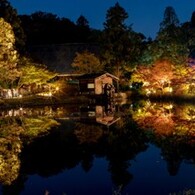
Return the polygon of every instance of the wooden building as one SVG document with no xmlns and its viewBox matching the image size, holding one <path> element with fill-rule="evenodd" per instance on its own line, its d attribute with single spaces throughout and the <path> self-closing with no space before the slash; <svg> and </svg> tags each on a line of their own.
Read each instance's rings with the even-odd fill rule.
<svg viewBox="0 0 195 195">
<path fill-rule="evenodd" d="M 108 96 L 112 96 L 115 93 L 116 89 L 115 87 L 117 83 L 119 80 L 119 78 L 109 73 L 95 74 L 85 74 L 79 77 L 78 76 L 79 84 L 79 92 L 82 94 L 87 94 L 102 95 L 104 94 Z"/>
</svg>

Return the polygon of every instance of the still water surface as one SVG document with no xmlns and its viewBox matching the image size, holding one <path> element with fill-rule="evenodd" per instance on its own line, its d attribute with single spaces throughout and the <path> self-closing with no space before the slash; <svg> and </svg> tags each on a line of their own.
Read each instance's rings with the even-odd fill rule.
<svg viewBox="0 0 195 195">
<path fill-rule="evenodd" d="M 86 195 L 90 194 L 113 195 L 125 194 L 132 195 L 140 195 L 144 194 L 153 195 L 160 195 L 186 193 L 195 190 L 195 120 L 194 106 L 190 104 L 177 105 L 170 103 L 153 103 L 149 102 L 144 102 L 113 107 L 97 106 L 75 106 L 51 108 L 52 107 L 36 108 L 21 108 L 17 110 L 9 110 L 1 112 L 0 157 L 0 168 L 1 194 L 15 195 L 19 194 L 24 195 Z"/>
</svg>

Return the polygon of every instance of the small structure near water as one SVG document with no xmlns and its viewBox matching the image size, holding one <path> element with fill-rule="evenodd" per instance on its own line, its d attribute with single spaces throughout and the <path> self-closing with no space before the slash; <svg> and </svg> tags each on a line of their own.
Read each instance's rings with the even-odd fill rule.
<svg viewBox="0 0 195 195">
<path fill-rule="evenodd" d="M 93 74 L 85 74 L 81 76 L 78 77 L 79 83 L 79 90 L 80 94 L 101 95 L 105 95 L 110 98 L 114 97 L 114 93 L 116 92 L 115 84 L 119 81 L 119 78 L 109 73 L 95 73 Z"/>
</svg>

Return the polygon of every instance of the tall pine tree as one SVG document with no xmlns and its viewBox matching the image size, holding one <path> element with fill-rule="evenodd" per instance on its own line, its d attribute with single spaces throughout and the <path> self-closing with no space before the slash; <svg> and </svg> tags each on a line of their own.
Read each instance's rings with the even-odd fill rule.
<svg viewBox="0 0 195 195">
<path fill-rule="evenodd" d="M 140 53 L 141 43 L 145 37 L 141 34 L 136 33 L 129 27 L 125 24 L 126 19 L 128 18 L 128 14 L 125 10 L 125 9 L 120 6 L 118 2 L 114 6 L 109 9 L 108 10 L 106 16 L 106 20 L 104 24 L 104 29 L 102 35 L 102 41 L 101 39 L 102 45 L 101 50 L 103 63 L 105 64 L 106 70 L 114 74 L 119 77 L 122 77 L 125 73 L 127 69 L 130 70 Z"/>
<path fill-rule="evenodd" d="M 128 15 L 126 11 L 118 4 L 120 3 L 116 3 L 115 6 L 111 7 L 107 12 L 106 17 L 106 22 L 104 23 L 104 27 L 102 39 L 102 54 L 103 60 L 107 68 L 107 70 L 113 73 L 117 76 L 119 77 L 122 66 L 126 57 L 129 52 L 129 31 L 126 25 L 125 26 L 125 21 L 128 17 Z"/>
</svg>

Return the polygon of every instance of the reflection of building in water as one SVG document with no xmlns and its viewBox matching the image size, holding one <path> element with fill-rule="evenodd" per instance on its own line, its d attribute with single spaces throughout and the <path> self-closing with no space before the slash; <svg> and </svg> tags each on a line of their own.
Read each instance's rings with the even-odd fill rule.
<svg viewBox="0 0 195 195">
<path fill-rule="evenodd" d="M 119 120 L 120 118 L 115 116 L 115 109 L 114 105 L 108 105 L 104 106 L 100 105 L 96 105 L 94 106 L 82 107 L 81 109 L 80 116 L 80 120 L 84 122 L 97 123 L 103 124 L 104 125 L 109 126 L 113 124 Z"/>
<path fill-rule="evenodd" d="M 2 110 L 0 113 L 0 118 L 9 117 L 35 117 L 44 116 L 57 119 L 66 120 L 74 120 L 78 121 L 78 120 L 82 121 L 86 123 L 98 123 L 109 126 L 119 120 L 119 116 L 118 119 L 115 115 L 115 107 L 114 103 L 110 103 L 110 104 L 102 106 L 103 105 L 96 105 L 83 107 L 79 108 L 78 106 L 68 107 L 63 107 L 53 108 L 48 106 L 44 107 L 32 108 L 20 108 L 16 109 Z"/>
</svg>

